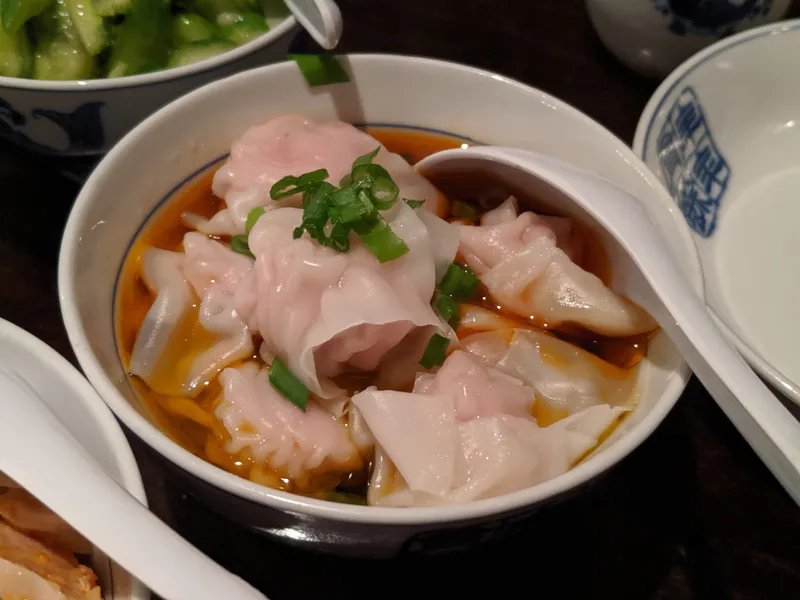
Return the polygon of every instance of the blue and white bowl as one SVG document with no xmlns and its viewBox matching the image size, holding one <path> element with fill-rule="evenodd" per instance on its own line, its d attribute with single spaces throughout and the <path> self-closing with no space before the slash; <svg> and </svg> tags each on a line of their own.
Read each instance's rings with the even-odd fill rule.
<svg viewBox="0 0 800 600">
<path fill-rule="evenodd" d="M 103 154 L 138 123 L 164 105 L 197 87 L 240 71 L 285 59 L 292 41 L 299 28 L 295 18 L 290 16 L 263 35 L 232 50 L 187 66 L 120 78 L 79 81 L 44 81 L 0 76 L 0 137 L 22 148 L 37 153 L 61 156 L 82 156 Z"/>
<path fill-rule="evenodd" d="M 800 19 L 753 29 L 716 43 L 681 65 L 657 89 L 640 118 L 634 141 L 634 151 L 665 184 L 691 227 L 703 266 L 707 304 L 732 341 L 752 366 L 780 392 L 800 404 L 800 319 L 795 315 L 800 284 L 800 269 L 796 258 L 800 249 L 800 75 Z"/>
</svg>

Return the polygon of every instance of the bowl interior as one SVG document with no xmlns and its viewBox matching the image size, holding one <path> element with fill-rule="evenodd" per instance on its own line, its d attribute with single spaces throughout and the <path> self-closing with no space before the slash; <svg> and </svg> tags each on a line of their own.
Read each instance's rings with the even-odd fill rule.
<svg viewBox="0 0 800 600">
<path fill-rule="evenodd" d="M 85 379 L 61 356 L 45 344 L 21 329 L 0 319 L 0 364 L 21 373 L 39 393 L 66 428 L 105 469 L 138 500 L 146 505 L 147 501 L 135 458 L 121 429 L 111 413 Z M 99 578 L 106 600 L 145 600 L 150 595 L 142 585 L 96 549 L 93 558 L 93 567 Z"/>
<path fill-rule="evenodd" d="M 793 317 L 797 290 L 790 266 L 796 242 L 796 222 L 800 212 L 794 193 L 800 183 L 800 89 L 796 77 L 786 76 L 797 71 L 793 56 L 800 47 L 800 23 L 794 21 L 752 31 L 716 44 L 683 65 L 655 92 L 639 123 L 633 148 L 666 184 L 690 224 L 703 266 L 707 302 L 749 361 L 783 391 L 800 401 L 800 350 L 795 341 L 800 333 L 800 323 Z"/>
<path fill-rule="evenodd" d="M 445 509 L 368 509 L 303 499 L 255 485 L 217 469 L 179 448 L 151 425 L 146 413 L 128 384 L 114 344 L 114 284 L 129 244 L 148 217 L 190 178 L 227 153 L 232 142 L 250 126 L 285 113 L 299 113 L 319 120 L 336 119 L 359 124 L 432 129 L 483 143 L 527 148 L 557 157 L 609 179 L 643 200 L 663 229 L 688 278 L 701 290 L 699 265 L 690 236 L 679 212 L 658 182 L 619 140 L 576 110 L 540 92 L 501 77 L 462 66 L 417 58 L 368 55 L 344 58 L 351 83 L 309 89 L 294 63 L 284 63 L 244 73 L 205 87 L 164 108 L 128 135 L 103 161 L 87 183 L 77 201 L 66 230 L 59 269 L 62 309 L 70 338 L 87 376 L 123 421 L 172 462 L 223 489 L 264 504 L 349 520 L 403 522 L 465 518 L 528 504 L 580 484 L 622 457 L 646 437 L 670 409 L 686 383 L 688 372 L 670 342 L 661 334 L 654 340 L 640 375 L 641 405 L 609 441 L 606 449 L 560 478 L 508 496 Z"/>
</svg>

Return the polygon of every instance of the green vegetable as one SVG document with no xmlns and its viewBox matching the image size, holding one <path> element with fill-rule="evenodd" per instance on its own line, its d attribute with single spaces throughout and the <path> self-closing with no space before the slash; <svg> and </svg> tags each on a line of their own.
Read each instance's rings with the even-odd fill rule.
<svg viewBox="0 0 800 600">
<path fill-rule="evenodd" d="M 248 244 L 248 240 L 246 235 L 234 235 L 231 240 L 231 249 L 236 252 L 250 257 L 254 258 L 254 256 L 250 249 Z"/>
<path fill-rule="evenodd" d="M 267 211 L 262 207 L 256 207 L 249 212 L 246 221 L 245 228 L 248 235 L 260 217 Z"/>
<path fill-rule="evenodd" d="M 452 201 L 451 210 L 451 214 L 456 217 L 463 218 L 473 222 L 477 221 L 479 216 L 477 211 L 471 204 L 458 200 Z"/>
<path fill-rule="evenodd" d="M 290 54 L 289 58 L 295 61 L 309 86 L 314 87 L 324 85 L 349 82 L 349 76 L 335 56 L 327 54 L 314 55 L 308 54 Z"/>
<path fill-rule="evenodd" d="M 287 176 L 281 179 L 272 186 L 270 191 L 270 195 L 273 200 L 279 200 L 309 190 L 317 184 L 324 181 L 330 176 L 326 169 L 320 169 L 300 176 Z"/>
<path fill-rule="evenodd" d="M 450 296 L 440 294 L 436 301 L 436 309 L 443 319 L 453 327 L 457 327 L 460 316 L 460 306 L 459 302 Z"/>
<path fill-rule="evenodd" d="M 304 412 L 305 412 L 309 395 L 309 391 L 303 383 L 276 357 L 270 366 L 269 377 L 270 384 L 285 397 Z"/>
<path fill-rule="evenodd" d="M 262 0 L 261 5 L 262 11 L 269 26 L 272 27 L 284 21 L 291 14 L 288 8 L 282 0 Z"/>
<path fill-rule="evenodd" d="M 330 175 L 323 168 L 300 176 L 287 176 L 278 181 L 270 190 L 271 199 L 276 200 L 302 193 L 304 211 L 301 225 L 294 230 L 293 235 L 296 240 L 306 232 L 322 245 L 344 253 L 349 250 L 350 231 L 355 232 L 381 263 L 393 260 L 408 252 L 408 247 L 391 229 L 379 212 L 390 208 L 397 202 L 398 188 L 384 168 L 371 162 L 381 148 L 379 147 L 355 160 L 349 176 L 342 178 L 339 189 L 325 180 Z M 325 231 L 329 221 L 332 225 L 329 235 Z"/>
<path fill-rule="evenodd" d="M 480 283 L 479 279 L 472 270 L 465 266 L 454 262 L 449 267 L 439 286 L 441 293 L 461 302 L 468 300 L 476 291 Z"/>
<path fill-rule="evenodd" d="M 413 209 L 419 208 L 423 205 L 425 201 L 423 200 L 417 200 L 403 199 L 406 204 Z"/>
<path fill-rule="evenodd" d="M 365 496 L 352 493 L 336 491 L 330 491 L 325 494 L 324 499 L 329 501 L 357 505 L 366 505 L 367 503 Z"/>
<path fill-rule="evenodd" d="M 234 22 L 221 27 L 222 35 L 230 41 L 238 45 L 246 43 L 262 35 L 268 31 L 269 27 L 262 13 L 247 12 L 239 14 Z"/>
<path fill-rule="evenodd" d="M 229 24 L 235 20 L 235 15 L 240 15 L 246 12 L 261 12 L 261 9 L 259 0 L 195 0 L 194 4 L 197 12 L 207 19 L 219 25 Z"/>
<path fill-rule="evenodd" d="M 71 18 L 69 10 L 64 0 L 56 0 L 41 14 L 33 20 L 33 31 L 38 42 L 35 50 L 33 75 L 34 79 L 53 80 L 76 80 L 92 78 L 96 75 L 97 67 L 95 60 L 87 51 L 81 42 L 79 34 Z"/>
<path fill-rule="evenodd" d="M 108 41 L 108 37 L 102 17 L 95 10 L 91 0 L 65 0 L 66 7 L 80 39 L 87 52 L 92 55 L 97 55 L 104 49 Z"/>
<path fill-rule="evenodd" d="M 169 68 L 173 68 L 188 65 L 223 53 L 235 48 L 235 45 L 226 41 L 204 41 L 179 47 L 173 53 L 167 65 Z"/>
<path fill-rule="evenodd" d="M 32 73 L 34 61 L 33 54 L 26 30 L 23 28 L 12 34 L 8 33 L 0 26 L 0 76 L 13 77 L 28 77 Z"/>
<path fill-rule="evenodd" d="M 438 334 L 434 334 L 427 345 L 419 364 L 428 369 L 443 364 L 446 357 L 446 352 L 450 342 L 448 338 Z"/>
<path fill-rule="evenodd" d="M 188 44 L 210 40 L 214 38 L 217 32 L 216 27 L 206 19 L 198 14 L 194 13 L 178 14 L 173 19 L 173 36 L 178 46 Z"/>
<path fill-rule="evenodd" d="M 50 4 L 52 0 L 3 0 L 0 4 L 0 22 L 2 22 L 3 30 L 8 34 L 14 36 L 28 20 L 42 13 Z"/>
<path fill-rule="evenodd" d="M 102 17 L 110 17 L 118 15 L 123 15 L 128 13 L 131 7 L 131 0 L 92 0 L 96 13 Z"/>
<path fill-rule="evenodd" d="M 131 0 L 131 9 L 119 30 L 117 39 L 108 62 L 108 77 L 121 77 L 162 69 L 167 63 L 171 30 L 171 17 L 169 5 L 166 0 Z"/>
</svg>

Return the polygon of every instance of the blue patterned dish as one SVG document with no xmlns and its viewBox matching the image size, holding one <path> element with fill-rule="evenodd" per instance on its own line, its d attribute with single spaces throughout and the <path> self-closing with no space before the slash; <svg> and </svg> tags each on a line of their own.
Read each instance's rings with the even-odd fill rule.
<svg viewBox="0 0 800 600">
<path fill-rule="evenodd" d="M 800 247 L 800 203 L 797 199 L 800 178 L 800 88 L 796 83 L 800 72 L 796 58 L 800 49 L 800 19 L 754 29 L 718 42 L 681 65 L 654 93 L 638 123 L 633 149 L 666 186 L 692 230 L 704 270 L 707 303 L 741 353 L 779 391 L 800 404 L 800 322 L 795 315 L 796 298 L 800 292 L 800 276 L 795 258 Z"/>
</svg>

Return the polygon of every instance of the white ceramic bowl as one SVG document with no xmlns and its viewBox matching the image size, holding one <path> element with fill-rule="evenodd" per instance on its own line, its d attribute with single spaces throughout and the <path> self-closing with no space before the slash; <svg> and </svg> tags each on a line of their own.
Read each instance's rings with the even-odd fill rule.
<svg viewBox="0 0 800 600">
<path fill-rule="evenodd" d="M 263 35 L 223 54 L 182 67 L 115 79 L 99 79 L 83 81 L 44 81 L 0 76 L 0 137 L 30 151 L 58 156 L 75 156 L 103 154 L 138 123 L 162 106 L 193 89 L 240 71 L 285 59 L 292 41 L 299 27 L 294 17 L 290 16 Z"/>
<path fill-rule="evenodd" d="M 125 436 L 114 416 L 92 387 L 68 361 L 44 343 L 22 329 L 4 320 L 0 320 L 0 366 L 20 372 L 38 392 L 58 418 L 93 457 L 135 498 L 146 505 L 147 500 L 136 461 Z M 98 551 L 94 550 L 92 566 L 98 576 L 105 600 L 148 600 L 151 596 L 144 586 Z"/>
<path fill-rule="evenodd" d="M 779 391 L 800 404 L 800 320 L 795 316 L 800 285 L 797 260 L 800 214 L 797 192 L 800 182 L 800 66 L 795 59 L 800 51 L 800 21 L 788 21 L 744 32 L 713 45 L 681 65 L 657 89 L 639 120 L 633 149 L 667 186 L 692 228 L 704 272 L 707 304 L 728 336 L 751 365 Z"/>
<path fill-rule="evenodd" d="M 173 465 L 199 496 L 220 512 L 247 525 L 288 540 L 339 553 L 388 556 L 402 551 L 420 552 L 471 545 L 495 535 L 545 503 L 579 488 L 620 460 L 647 437 L 671 409 L 687 382 L 689 371 L 663 334 L 654 338 L 641 373 L 641 404 L 600 453 L 559 478 L 509 495 L 454 507 L 401 509 L 353 506 L 309 499 L 261 487 L 223 471 L 180 448 L 152 424 L 127 381 L 116 349 L 113 316 L 115 285 L 126 250 L 144 222 L 188 180 L 227 153 L 232 142 L 249 127 L 290 111 L 320 120 L 336 118 L 353 123 L 439 130 L 485 143 L 528 148 L 560 158 L 608 178 L 643 200 L 662 227 L 681 265 L 698 291 L 702 288 L 698 261 L 688 229 L 666 191 L 622 142 L 586 116 L 549 95 L 503 77 L 464 66 L 427 59 L 382 55 L 355 55 L 342 60 L 351 76 L 351 83 L 308 89 L 295 63 L 283 63 L 237 75 L 191 93 L 153 115 L 122 140 L 97 167 L 77 199 L 65 230 L 59 266 L 59 283 L 64 321 L 72 344 L 85 373 L 120 418 Z"/>
</svg>

